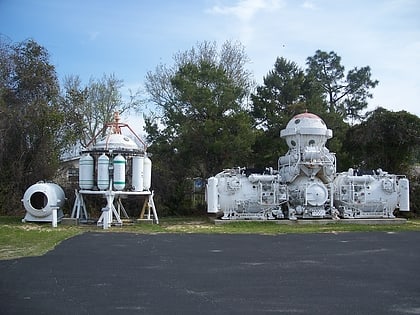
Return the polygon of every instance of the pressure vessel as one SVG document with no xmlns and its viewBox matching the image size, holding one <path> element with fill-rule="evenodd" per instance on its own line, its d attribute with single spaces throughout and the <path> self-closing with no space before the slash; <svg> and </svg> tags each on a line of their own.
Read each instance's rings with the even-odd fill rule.
<svg viewBox="0 0 420 315">
<path fill-rule="evenodd" d="M 92 156 L 88 153 L 80 157 L 79 162 L 79 185 L 81 189 L 84 189 L 89 190 L 93 188 L 94 184 L 94 160 Z"/>
<path fill-rule="evenodd" d="M 399 181 L 400 198 L 399 201 L 399 210 L 402 211 L 410 211 L 409 189 L 409 182 L 407 178 L 401 178 Z"/>
<path fill-rule="evenodd" d="M 58 184 L 52 183 L 38 182 L 27 189 L 24 194 L 22 201 L 25 208 L 28 213 L 35 217 L 40 218 L 45 217 L 51 215 L 54 208 L 61 208 L 65 201 L 65 195 L 63 190 Z"/>
<path fill-rule="evenodd" d="M 149 190 L 151 186 L 151 177 L 152 163 L 150 159 L 146 156 L 144 158 L 144 176 L 143 180 L 144 182 L 143 186 L 144 190 Z"/>
<path fill-rule="evenodd" d="M 123 190 L 125 187 L 125 171 L 126 161 L 124 157 L 120 154 L 119 154 L 113 158 L 113 169 L 114 167 L 113 174 L 113 185 L 115 190 Z"/>
<path fill-rule="evenodd" d="M 109 158 L 103 153 L 98 159 L 97 183 L 99 191 L 100 190 L 104 190 L 108 189 L 109 185 Z"/>
<path fill-rule="evenodd" d="M 140 156 L 133 156 L 132 161 L 132 184 L 134 191 L 143 191 L 144 187 L 144 181 L 143 183 L 144 175 L 144 157 Z"/>
<path fill-rule="evenodd" d="M 278 175 L 253 174 L 251 174 L 248 178 L 248 179 L 251 183 L 266 182 L 272 182 L 278 178 Z"/>
<path fill-rule="evenodd" d="M 207 188 L 207 196 L 206 194 L 207 202 L 207 212 L 210 213 L 217 213 L 218 211 L 218 179 L 215 177 L 211 177 L 208 179 Z"/>
</svg>

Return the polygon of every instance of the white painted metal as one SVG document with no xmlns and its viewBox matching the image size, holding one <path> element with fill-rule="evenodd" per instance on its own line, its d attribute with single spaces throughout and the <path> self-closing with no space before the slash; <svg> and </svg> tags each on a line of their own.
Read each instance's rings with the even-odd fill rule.
<svg viewBox="0 0 420 315">
<path fill-rule="evenodd" d="M 213 177 L 212 177 L 208 179 L 208 180 L 206 192 L 207 204 L 207 212 L 210 213 L 214 214 L 218 212 L 218 197 L 217 182 L 218 182 L 217 178 Z"/>
<path fill-rule="evenodd" d="M 410 211 L 410 207 L 409 188 L 409 182 L 407 178 L 403 178 L 399 179 L 399 191 L 400 195 L 399 204 L 399 210 L 402 211 Z"/>
<path fill-rule="evenodd" d="M 126 162 L 125 158 L 120 154 L 119 154 L 113 158 L 113 185 L 115 190 L 122 190 L 124 189 L 126 184 L 125 180 L 126 180 L 125 176 Z"/>
<path fill-rule="evenodd" d="M 285 139 L 289 148 L 288 153 L 278 158 L 278 170 L 267 169 L 258 173 L 249 171 L 244 168 L 237 168 L 227 169 L 214 176 L 209 178 L 206 188 L 208 213 L 220 212 L 223 219 L 275 219 L 288 218 L 292 220 L 311 218 L 394 218 L 394 210 L 398 208 L 402 211 L 409 211 L 409 184 L 407 179 L 402 176 L 389 174 L 379 169 L 371 174 L 359 174 L 352 169 L 340 174 L 336 174 L 336 163 L 335 154 L 331 152 L 325 147 L 327 140 L 331 138 L 333 133 L 318 116 L 310 113 L 304 113 L 295 116 L 290 120 L 285 129 L 281 130 L 280 136 Z"/>
<path fill-rule="evenodd" d="M 104 153 L 98 157 L 97 174 L 97 183 L 98 189 L 103 190 L 105 190 L 109 188 L 110 179 L 109 176 L 109 157 Z"/>
<path fill-rule="evenodd" d="M 57 227 L 58 217 L 57 209 L 56 207 L 52 209 L 52 227 Z"/>
<path fill-rule="evenodd" d="M 107 150 L 105 151 L 113 150 L 111 151 L 120 150 L 138 150 L 139 148 L 137 144 L 130 138 L 128 136 L 116 133 L 110 133 L 96 143 L 93 147 L 94 150 L 100 151 Z"/>
<path fill-rule="evenodd" d="M 144 190 L 149 190 L 151 186 L 151 177 L 152 165 L 152 161 L 146 155 L 144 158 Z"/>
<path fill-rule="evenodd" d="M 134 191 L 143 191 L 144 189 L 144 157 L 142 156 L 133 156 L 132 161 L 132 184 Z"/>
<path fill-rule="evenodd" d="M 88 153 L 82 155 L 79 160 L 79 185 L 81 189 L 92 189 L 94 186 L 94 158 Z"/>
<path fill-rule="evenodd" d="M 93 156 L 96 160 L 97 164 L 92 167 L 94 174 L 96 171 L 96 180 L 97 190 L 93 182 L 92 186 L 82 186 L 87 188 L 75 192 L 76 196 L 72 211 L 71 217 L 77 219 L 84 219 L 88 220 L 89 216 L 84 199 L 88 196 L 101 197 L 106 200 L 106 204 L 97 222 L 98 226 L 102 226 L 106 229 L 112 225 L 123 225 L 122 218 L 129 218 L 127 213 L 124 208 L 122 200 L 129 197 L 133 198 L 138 197 L 144 201 L 140 216 L 140 220 L 152 220 L 158 224 L 158 219 L 156 210 L 153 199 L 154 191 L 150 191 L 151 187 L 151 180 L 152 162 L 147 156 L 146 149 L 146 145 L 133 131 L 128 125 L 119 122 L 119 114 L 114 113 L 114 122 L 106 124 L 103 129 L 98 135 L 104 132 L 105 128 L 109 128 L 109 132 L 100 140 L 96 140 L 97 135 L 91 140 L 83 154 Z M 121 127 L 128 127 L 138 141 L 144 145 L 141 149 L 132 138 L 122 134 Z M 147 209 L 147 219 L 143 219 Z"/>
<path fill-rule="evenodd" d="M 57 210 L 57 221 L 61 221 L 63 214 L 61 208 L 64 204 L 65 200 L 65 195 L 63 189 L 58 185 L 54 183 L 41 181 L 29 187 L 25 192 L 22 201 L 27 212 L 23 221 L 46 222 L 53 222 L 53 210 Z"/>
<path fill-rule="evenodd" d="M 209 210 L 214 211 L 222 211 L 224 219 L 269 219 L 282 218 L 283 214 L 281 210 L 282 205 L 286 202 L 286 186 L 280 183 L 280 177 L 272 173 L 269 169 L 267 174 L 247 174 L 245 169 L 241 168 L 234 168 L 225 170 L 215 176 L 213 180 L 208 184 L 207 189 L 208 202 L 210 202 Z"/>
<path fill-rule="evenodd" d="M 389 174 L 379 169 L 371 174 L 358 176 L 351 174 L 352 170 L 338 174 L 334 181 L 336 189 L 334 197 L 334 205 L 339 211 L 341 216 L 345 218 L 394 218 L 393 212 L 398 207 L 399 199 L 398 185 L 401 180 L 397 175 Z"/>
</svg>

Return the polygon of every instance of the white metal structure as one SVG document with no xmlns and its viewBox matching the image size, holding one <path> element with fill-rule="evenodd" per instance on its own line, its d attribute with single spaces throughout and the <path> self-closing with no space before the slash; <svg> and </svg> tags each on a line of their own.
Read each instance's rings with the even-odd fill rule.
<svg viewBox="0 0 420 315">
<path fill-rule="evenodd" d="M 332 138 L 332 130 L 328 129 L 323 120 L 315 114 L 309 113 L 302 113 L 292 118 L 279 135 L 288 143 L 289 151 L 283 156 L 279 157 L 277 171 L 270 168 L 257 172 L 243 168 L 226 169 L 215 176 L 208 179 L 206 191 L 207 207 L 208 213 L 220 214 L 223 219 L 258 219 L 262 220 L 287 218 L 291 220 L 317 218 L 394 218 L 393 212 L 397 207 L 401 211 L 409 211 L 409 182 L 404 176 L 392 175 L 379 170 L 369 175 L 362 175 L 352 171 L 336 174 L 336 161 L 335 154 L 330 152 L 325 146 L 328 139 Z"/>
<path fill-rule="evenodd" d="M 369 174 L 359 174 L 352 169 L 347 170 L 349 171 L 338 174 L 334 182 L 336 189 L 334 196 L 334 202 L 342 217 L 347 218 L 394 218 L 393 210 L 397 208 L 401 211 L 409 211 L 409 183 L 407 179 L 396 175 L 390 174 L 379 169 Z"/>
<path fill-rule="evenodd" d="M 65 201 L 65 194 L 62 188 L 58 185 L 54 183 L 40 181 L 28 188 L 25 192 L 22 201 L 27 212 L 22 222 L 50 222 L 54 224 L 61 221 L 63 217 L 63 212 L 61 208 Z"/>
<path fill-rule="evenodd" d="M 102 213 L 96 223 L 106 229 L 112 225 L 123 225 L 123 218 L 128 218 L 128 214 L 123 205 L 123 199 L 130 198 L 144 199 L 139 220 L 151 220 L 158 223 L 157 211 L 153 200 L 154 192 L 150 191 L 151 183 L 151 173 L 152 163 L 146 152 L 146 145 L 127 124 L 120 123 L 119 114 L 114 113 L 114 122 L 106 124 L 101 132 L 107 130 L 106 136 L 94 143 L 98 135 L 92 139 L 86 150 L 82 151 L 79 163 L 79 182 L 80 190 L 75 191 L 76 196 L 71 217 L 79 219 L 88 219 L 88 213 L 84 199 L 88 196 L 95 196 L 104 198 L 107 202 L 102 209 Z M 138 140 L 144 145 L 142 149 L 135 141 L 121 132 L 121 127 L 127 127 Z"/>
</svg>

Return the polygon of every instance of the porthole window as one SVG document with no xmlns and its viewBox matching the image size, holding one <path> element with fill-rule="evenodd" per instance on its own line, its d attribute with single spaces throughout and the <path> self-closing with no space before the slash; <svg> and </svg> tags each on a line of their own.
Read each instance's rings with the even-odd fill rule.
<svg viewBox="0 0 420 315">
<path fill-rule="evenodd" d="M 300 119 L 296 119 L 295 122 L 295 124 L 299 124 L 300 123 Z"/>
<path fill-rule="evenodd" d="M 296 142 L 294 140 L 290 140 L 292 141 L 290 142 L 293 147 L 296 146 Z"/>
<path fill-rule="evenodd" d="M 309 139 L 309 145 L 311 146 L 315 144 L 315 140 L 311 139 L 310 141 Z"/>
</svg>

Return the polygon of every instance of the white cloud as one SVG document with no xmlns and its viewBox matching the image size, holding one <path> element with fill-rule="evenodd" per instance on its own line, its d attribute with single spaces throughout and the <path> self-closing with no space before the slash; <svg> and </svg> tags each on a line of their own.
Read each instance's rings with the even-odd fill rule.
<svg viewBox="0 0 420 315">
<path fill-rule="evenodd" d="M 331 1 L 302 0 L 298 1 L 242 0 L 214 0 L 218 3 L 205 12 L 212 15 L 212 23 L 216 22 L 219 27 L 212 33 L 222 41 L 228 38 L 239 39 L 245 46 L 252 62 L 250 67 L 259 82 L 271 69 L 278 55 L 298 63 L 299 66 L 305 67 L 306 58 L 314 54 L 317 49 L 336 52 L 340 56 L 347 71 L 355 67 L 371 66 L 372 78 L 380 81 L 379 85 L 373 90 L 374 98 L 369 101 L 371 110 L 379 105 L 394 110 L 402 108 L 418 115 L 420 110 L 417 104 L 419 85 L 418 57 L 420 52 L 419 43 L 419 24 L 415 17 L 420 8 L 411 0 L 399 0 L 363 2 L 359 0 L 354 3 L 339 3 Z"/>
<path fill-rule="evenodd" d="M 276 15 L 281 8 L 285 7 L 285 0 L 238 0 L 229 5 L 225 4 L 214 5 L 205 12 L 218 17 L 227 17 L 227 20 L 217 22 L 226 25 L 222 28 L 219 28 L 218 37 L 225 39 L 228 38 L 234 38 L 240 40 L 246 47 L 255 45 L 255 41 L 261 41 L 258 37 L 262 37 L 262 32 L 261 27 L 264 27 L 268 20 L 277 20 L 278 15 Z"/>
<path fill-rule="evenodd" d="M 300 6 L 305 9 L 310 9 L 312 10 L 316 8 L 314 3 L 311 1 L 304 1 L 304 3 Z"/>
<path fill-rule="evenodd" d="M 208 10 L 209 13 L 221 15 L 230 15 L 235 17 L 243 21 L 250 21 L 259 11 L 266 10 L 274 10 L 279 8 L 283 6 L 283 0 L 240 0 L 235 4 L 231 6 L 217 5 Z"/>
</svg>

